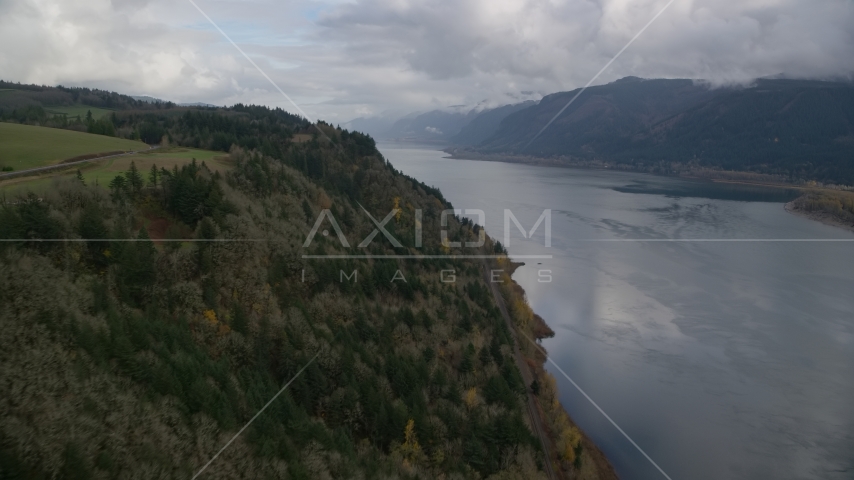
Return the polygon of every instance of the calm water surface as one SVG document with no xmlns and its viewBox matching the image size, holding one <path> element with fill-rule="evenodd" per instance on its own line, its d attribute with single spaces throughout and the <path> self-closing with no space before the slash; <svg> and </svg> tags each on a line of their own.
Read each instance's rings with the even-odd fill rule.
<svg viewBox="0 0 854 480">
<path fill-rule="evenodd" d="M 553 259 L 530 261 L 513 276 L 526 290 L 533 307 L 557 333 L 543 343 L 557 363 L 674 479 L 853 479 L 854 470 L 854 243 L 710 242 L 650 243 L 589 241 L 593 239 L 662 238 L 699 239 L 852 239 L 853 234 L 785 213 L 782 205 L 792 193 L 779 190 L 708 184 L 642 174 L 543 167 L 446 159 L 444 152 L 410 146 L 380 145 L 380 150 L 399 170 L 439 189 L 455 207 L 485 210 L 487 231 L 495 238 L 503 238 L 503 209 L 509 208 L 528 230 L 545 209 L 552 209 L 552 248 L 544 248 L 542 226 L 530 241 L 512 229 L 510 255 L 551 254 Z M 624 479 L 664 478 L 552 366 L 548 367 L 560 383 L 562 404 L 606 454 Z M 552 283 L 538 283 L 538 270 L 551 270 Z"/>
</svg>

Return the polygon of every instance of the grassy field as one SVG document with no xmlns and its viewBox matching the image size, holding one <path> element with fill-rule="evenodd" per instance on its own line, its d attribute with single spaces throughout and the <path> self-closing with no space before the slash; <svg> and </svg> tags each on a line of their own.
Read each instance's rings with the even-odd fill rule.
<svg viewBox="0 0 854 480">
<path fill-rule="evenodd" d="M 147 180 L 148 173 L 152 165 L 156 165 L 158 169 L 163 168 L 171 169 L 175 166 L 180 166 L 191 162 L 194 157 L 199 162 L 204 161 L 211 170 L 222 171 L 229 168 L 228 155 L 224 152 L 218 152 L 185 148 L 173 148 L 168 151 L 108 159 L 101 162 L 96 162 L 88 168 L 82 171 L 86 183 L 97 183 L 106 186 L 115 176 L 124 172 L 128 169 L 132 160 Z M 70 172 L 67 176 L 74 176 Z"/>
<path fill-rule="evenodd" d="M 81 155 L 115 151 L 135 151 L 144 150 L 149 147 L 142 142 L 67 130 L 0 122 L 0 167 L 11 167 L 16 171 L 59 163 L 63 160 Z"/>
<path fill-rule="evenodd" d="M 79 167 L 86 183 L 90 185 L 97 184 L 106 187 L 113 178 L 125 172 L 133 161 L 146 180 L 151 166 L 156 165 L 158 169 L 163 168 L 171 169 L 175 166 L 183 165 L 191 162 L 194 157 L 199 162 L 204 161 L 211 170 L 223 172 L 230 167 L 227 153 L 176 147 L 163 151 L 112 158 L 80 165 Z M 0 197 L 4 194 L 10 197 L 29 190 L 37 193 L 49 189 L 54 182 L 72 178 L 76 176 L 77 166 L 59 172 L 47 173 L 41 176 L 14 178 L 0 182 Z"/>
<path fill-rule="evenodd" d="M 97 119 L 105 116 L 114 111 L 112 110 L 82 105 L 73 105 L 69 106 L 53 106 L 45 107 L 45 112 L 56 115 L 65 115 L 70 119 L 78 116 L 82 119 L 85 119 L 87 112 L 91 111 L 93 118 Z"/>
</svg>

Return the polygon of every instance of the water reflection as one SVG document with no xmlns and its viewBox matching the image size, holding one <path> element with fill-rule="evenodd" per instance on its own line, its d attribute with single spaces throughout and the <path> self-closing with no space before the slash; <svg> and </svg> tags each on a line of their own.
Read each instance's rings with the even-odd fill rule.
<svg viewBox="0 0 854 480">
<path fill-rule="evenodd" d="M 854 238 L 850 233 L 785 213 L 781 203 L 792 199 L 792 191 L 691 181 L 622 172 L 588 171 L 445 159 L 441 152 L 381 145 L 381 150 L 395 166 L 415 178 L 438 187 L 457 208 L 480 208 L 486 212 L 488 233 L 503 237 L 503 209 L 509 208 L 529 229 L 545 208 L 552 208 L 552 248 L 545 249 L 541 231 L 531 239 L 513 237 L 510 252 L 519 255 L 551 253 L 555 258 L 520 268 L 514 276 L 526 290 L 534 309 L 548 321 L 557 334 L 543 343 L 556 361 L 674 478 L 701 479 L 852 478 L 854 463 L 854 383 L 850 370 L 854 362 L 854 244 L 770 243 L 666 243 L 594 242 L 590 239 L 677 238 Z M 623 479 L 662 477 L 559 373 L 554 372 L 560 383 L 563 404 L 608 455 Z M 552 269 L 553 283 L 538 283 L 538 269 Z"/>
</svg>

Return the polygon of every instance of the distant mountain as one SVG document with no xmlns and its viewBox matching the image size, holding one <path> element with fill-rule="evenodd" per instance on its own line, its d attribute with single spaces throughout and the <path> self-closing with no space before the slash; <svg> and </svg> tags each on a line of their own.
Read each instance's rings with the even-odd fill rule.
<svg viewBox="0 0 854 480">
<path fill-rule="evenodd" d="M 458 145 L 477 145 L 494 135 L 498 129 L 502 120 L 511 114 L 537 104 L 533 101 L 527 101 L 517 104 L 504 106 L 482 112 L 474 118 L 455 135 L 449 139 L 451 144 Z"/>
<path fill-rule="evenodd" d="M 400 117 L 397 115 L 381 115 L 372 117 L 359 117 L 341 125 L 351 131 L 357 131 L 369 134 L 376 139 L 386 139 L 386 135 L 392 126 Z"/>
<path fill-rule="evenodd" d="M 654 163 L 694 162 L 702 166 L 780 174 L 795 178 L 806 178 L 829 182 L 854 184 L 854 87 L 853 83 L 778 79 L 759 79 L 750 87 L 712 88 L 691 80 L 649 80 L 630 77 L 612 83 L 587 89 L 535 140 L 530 141 L 579 91 L 561 92 L 544 97 L 539 103 L 506 116 L 494 134 L 472 148 L 479 153 L 508 153 L 549 157 L 559 156 L 584 160 L 598 160 L 639 165 Z"/>
<path fill-rule="evenodd" d="M 424 113 L 411 113 L 402 117 L 382 116 L 355 119 L 345 124 L 350 129 L 367 133 L 380 140 L 392 140 L 417 143 L 435 143 L 461 145 L 476 145 L 496 132 L 500 122 L 508 115 L 535 103 L 531 101 L 491 109 L 472 108 L 467 111 L 455 111 L 435 110 Z"/>
<path fill-rule="evenodd" d="M 450 112 L 435 110 L 412 117 L 405 117 L 395 122 L 386 133 L 386 138 L 414 142 L 439 143 L 448 143 L 449 139 L 458 133 L 465 126 L 481 113 L 473 109 L 465 113 L 459 112 Z"/>
</svg>

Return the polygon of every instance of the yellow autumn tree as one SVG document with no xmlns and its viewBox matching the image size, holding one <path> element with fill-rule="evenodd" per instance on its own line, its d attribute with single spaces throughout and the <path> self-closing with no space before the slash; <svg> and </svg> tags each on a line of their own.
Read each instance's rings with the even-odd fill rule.
<svg viewBox="0 0 854 480">
<path fill-rule="evenodd" d="M 568 462 L 572 462 L 576 460 L 576 455 L 575 451 L 581 441 L 581 436 L 580 431 L 575 427 L 566 425 L 559 431 L 558 438 L 558 444 L 560 447 L 561 455 L 562 459 Z M 563 414 L 564 418 L 567 415 Z"/>
<path fill-rule="evenodd" d="M 533 312 L 525 299 L 521 297 L 517 297 L 513 303 L 512 307 L 514 319 L 516 320 L 517 324 L 524 328 L 527 327 L 533 318 Z"/>
<path fill-rule="evenodd" d="M 413 419 L 409 419 L 404 431 L 404 443 L 399 447 L 399 451 L 404 460 L 404 464 L 407 466 L 418 463 L 423 459 L 424 455 L 418 442 L 415 430 L 415 424 Z"/>
<path fill-rule="evenodd" d="M 393 209 L 396 210 L 395 216 L 395 220 L 399 223 L 402 212 L 400 208 L 400 198 L 401 197 L 397 196 L 393 198 Z"/>
<path fill-rule="evenodd" d="M 541 375 L 540 382 L 540 398 L 544 407 L 552 414 L 561 410 L 559 399 L 557 386 L 555 378 L 547 372 L 545 372 Z"/>
<path fill-rule="evenodd" d="M 468 409 L 472 409 L 478 405 L 477 388 L 473 387 L 465 391 L 464 402 Z"/>
</svg>

